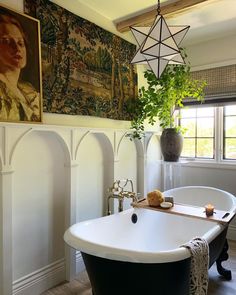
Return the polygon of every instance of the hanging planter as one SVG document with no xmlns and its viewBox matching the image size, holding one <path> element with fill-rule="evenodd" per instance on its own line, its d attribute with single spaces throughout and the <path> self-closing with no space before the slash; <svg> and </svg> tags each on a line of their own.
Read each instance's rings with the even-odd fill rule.
<svg viewBox="0 0 236 295">
<path fill-rule="evenodd" d="M 176 117 L 177 113 L 175 112 L 176 108 L 180 109 L 184 107 L 184 103 L 185 99 L 195 99 L 202 102 L 204 95 L 204 88 L 207 82 L 194 79 L 191 78 L 190 69 L 190 64 L 188 63 L 183 65 L 167 65 L 160 78 L 158 79 L 152 70 L 147 70 L 143 73 L 148 85 L 148 88 L 142 87 L 139 90 L 139 96 L 132 109 L 134 118 L 131 123 L 131 128 L 132 132 L 128 135 L 132 139 L 136 138 L 141 139 L 144 135 L 144 121 L 147 120 L 149 124 L 154 125 L 158 121 L 160 126 L 164 131 L 162 137 L 164 140 L 161 144 L 162 151 L 165 161 L 178 161 L 179 156 L 177 154 L 181 152 L 183 144 L 183 139 L 180 133 L 180 128 Z M 176 150 L 176 155 L 170 156 L 170 149 Z M 186 60 L 187 56 L 182 48 L 182 55 Z M 179 141 L 175 142 L 176 138 L 181 138 Z"/>
</svg>

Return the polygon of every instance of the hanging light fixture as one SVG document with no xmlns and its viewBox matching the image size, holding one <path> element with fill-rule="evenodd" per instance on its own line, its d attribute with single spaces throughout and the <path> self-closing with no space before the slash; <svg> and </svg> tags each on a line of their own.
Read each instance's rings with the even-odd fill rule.
<svg viewBox="0 0 236 295">
<path fill-rule="evenodd" d="M 151 27 L 131 27 L 131 31 L 133 34 L 139 46 L 139 48 L 131 62 L 133 64 L 147 64 L 152 70 L 158 79 L 159 79 L 167 64 L 183 64 L 185 63 L 178 47 L 181 42 L 185 36 L 190 27 L 190 26 L 168 26 L 164 18 L 160 13 L 160 0 L 158 0 L 157 11 L 157 15 Z"/>
</svg>

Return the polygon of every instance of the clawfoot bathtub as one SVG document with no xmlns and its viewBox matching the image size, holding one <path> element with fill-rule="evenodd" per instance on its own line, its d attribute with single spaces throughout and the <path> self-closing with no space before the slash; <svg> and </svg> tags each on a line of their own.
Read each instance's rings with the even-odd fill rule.
<svg viewBox="0 0 236 295">
<path fill-rule="evenodd" d="M 196 236 L 204 238 L 208 241 L 210 252 L 210 266 L 214 263 L 220 255 L 224 246 L 227 229 L 227 225 L 186 216 L 182 216 L 138 208 L 132 208 L 120 213 L 78 223 L 70 227 L 65 233 L 64 238 L 67 244 L 76 249 L 81 251 L 90 280 L 95 295 L 113 295 L 128 294 L 141 295 L 145 294 L 152 295 L 156 294 L 167 295 L 189 295 L 190 256 L 189 251 L 181 246 Z M 236 203 L 234 197 L 226 192 L 221 191 L 221 198 L 225 198 L 223 210 L 232 211 Z M 207 188 L 201 188 L 197 195 L 197 199 L 206 198 L 202 200 L 204 205 L 209 202 Z M 217 209 L 218 191 L 214 195 L 213 188 L 211 201 Z M 178 197 L 174 190 L 165 192 L 166 197 L 172 195 L 177 202 Z M 179 189 L 179 195 L 187 194 L 192 203 L 191 190 L 186 190 L 181 193 Z"/>
<path fill-rule="evenodd" d="M 188 187 L 183 187 L 171 189 L 164 192 L 166 197 L 173 196 L 176 202 L 184 204 L 190 204 L 194 206 L 204 207 L 208 203 L 214 204 L 215 209 L 231 212 L 233 210 L 235 213 L 236 200 L 235 196 L 225 191 L 216 188 L 201 186 L 186 186 Z M 223 261 L 228 260 L 228 243 L 226 237 L 222 249 L 217 258 L 215 255 L 216 261 L 217 269 L 220 275 L 224 276 L 224 279 L 231 280 L 232 276 L 231 275 L 231 271 L 226 269 L 221 265 Z M 226 225 L 225 231 L 227 234 L 228 225 Z M 214 250 L 212 248 L 212 253 Z"/>
</svg>

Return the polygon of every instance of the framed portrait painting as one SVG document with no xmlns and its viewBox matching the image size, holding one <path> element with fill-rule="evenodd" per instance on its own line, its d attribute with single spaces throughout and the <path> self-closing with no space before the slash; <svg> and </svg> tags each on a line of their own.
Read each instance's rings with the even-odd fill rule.
<svg viewBox="0 0 236 295">
<path fill-rule="evenodd" d="M 40 28 L 39 21 L 27 15 L 18 12 L 4 6 L 0 5 L 0 121 L 11 122 L 28 122 L 33 123 L 42 122 L 42 88 L 40 42 Z"/>
</svg>

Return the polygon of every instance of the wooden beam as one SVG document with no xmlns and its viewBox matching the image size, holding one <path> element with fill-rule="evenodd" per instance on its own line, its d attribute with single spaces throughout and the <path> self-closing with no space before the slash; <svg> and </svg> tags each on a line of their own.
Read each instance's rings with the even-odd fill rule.
<svg viewBox="0 0 236 295">
<path fill-rule="evenodd" d="M 124 32 L 129 30 L 131 25 L 132 26 L 147 26 L 152 24 L 156 15 L 157 15 L 157 9 L 155 8 L 156 9 L 144 13 L 123 21 L 117 23 L 116 25 L 116 29 L 120 32 Z M 162 15 L 166 15 L 178 12 L 188 8 L 191 8 L 196 5 L 197 5 L 210 0 L 179 0 L 173 3 L 161 6 L 161 13 Z"/>
</svg>

